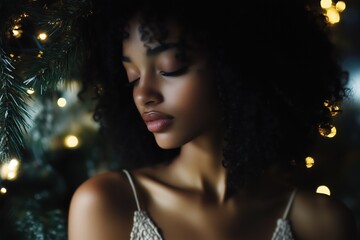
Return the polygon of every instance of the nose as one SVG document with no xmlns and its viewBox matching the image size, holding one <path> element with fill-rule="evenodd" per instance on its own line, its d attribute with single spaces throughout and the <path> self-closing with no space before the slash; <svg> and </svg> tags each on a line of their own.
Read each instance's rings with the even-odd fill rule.
<svg viewBox="0 0 360 240">
<path fill-rule="evenodd" d="M 159 82 L 158 80 L 157 82 L 156 76 L 148 75 L 143 75 L 140 79 L 138 84 L 134 89 L 133 94 L 134 100 L 137 105 L 144 106 L 149 106 L 158 104 L 163 101 L 163 96 L 161 90 L 161 86 Z"/>
</svg>

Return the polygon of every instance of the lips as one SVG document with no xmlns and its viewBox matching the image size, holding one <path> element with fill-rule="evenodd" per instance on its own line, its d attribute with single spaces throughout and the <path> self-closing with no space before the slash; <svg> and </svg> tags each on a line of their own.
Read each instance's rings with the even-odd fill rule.
<svg viewBox="0 0 360 240">
<path fill-rule="evenodd" d="M 163 131 L 171 125 L 173 121 L 173 117 L 169 115 L 160 112 L 154 111 L 149 111 L 151 112 L 147 112 L 143 113 L 142 117 L 146 124 L 149 131 L 152 132 L 159 132 Z"/>
</svg>

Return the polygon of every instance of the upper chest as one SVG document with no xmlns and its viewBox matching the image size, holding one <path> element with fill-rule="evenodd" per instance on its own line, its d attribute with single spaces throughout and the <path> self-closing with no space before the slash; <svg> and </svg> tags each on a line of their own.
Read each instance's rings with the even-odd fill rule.
<svg viewBox="0 0 360 240">
<path fill-rule="evenodd" d="M 200 240 L 204 239 L 209 240 L 264 239 L 271 239 L 276 228 L 277 220 L 283 216 L 289 197 L 289 191 L 285 189 L 279 191 L 280 188 L 271 188 L 272 190 L 263 191 L 260 189 L 249 191 L 243 191 L 227 197 L 222 201 L 218 201 L 214 195 L 205 192 L 191 191 L 187 189 L 172 186 L 159 181 L 137 178 L 137 184 L 138 188 L 134 190 L 137 194 L 141 209 L 147 212 L 150 219 L 159 230 L 164 239 L 169 240 L 185 239 Z"/>
<path fill-rule="evenodd" d="M 251 202 L 250 199 L 244 200 L 232 199 L 226 204 L 216 205 L 196 199 L 183 199 L 179 197 L 172 201 L 169 198 L 167 204 L 160 204 L 155 201 L 161 196 L 157 195 L 154 199 L 150 200 L 147 205 L 146 210 L 154 223 L 161 232 L 164 239 L 178 240 L 176 239 L 211 240 L 260 239 L 270 239 L 276 227 L 276 222 L 278 218 L 282 217 L 286 203 L 286 201 L 279 199 L 271 199 L 267 202 L 262 202 L 256 199 Z"/>
</svg>

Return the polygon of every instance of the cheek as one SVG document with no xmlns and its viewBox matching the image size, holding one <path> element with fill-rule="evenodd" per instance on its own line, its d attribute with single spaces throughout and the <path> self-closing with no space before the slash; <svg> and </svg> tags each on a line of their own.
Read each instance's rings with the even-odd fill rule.
<svg viewBox="0 0 360 240">
<path fill-rule="evenodd" d="M 214 85 L 210 79 L 203 76 L 193 76 L 195 77 L 189 78 L 185 81 L 179 81 L 177 88 L 169 89 L 169 102 L 174 105 L 180 110 L 189 114 L 197 115 L 202 114 L 207 115 L 206 113 L 210 111 L 215 108 L 216 95 Z"/>
</svg>

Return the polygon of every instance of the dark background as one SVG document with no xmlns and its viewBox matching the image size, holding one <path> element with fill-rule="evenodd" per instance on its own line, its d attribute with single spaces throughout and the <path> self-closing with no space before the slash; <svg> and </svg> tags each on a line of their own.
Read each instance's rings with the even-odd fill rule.
<svg viewBox="0 0 360 240">
<path fill-rule="evenodd" d="M 340 14 L 341 18 L 340 22 L 334 25 L 334 40 L 338 47 L 343 58 L 342 63 L 343 67 L 349 72 L 349 81 L 347 85 L 351 90 L 350 98 L 346 100 L 341 107 L 342 113 L 336 117 L 335 125 L 337 129 L 337 134 L 334 138 L 328 139 L 322 139 L 319 144 L 319 148 L 326 147 L 322 152 L 321 159 L 317 167 L 315 163 L 313 171 L 318 171 L 322 182 L 330 188 L 333 196 L 341 198 L 353 211 L 356 217 L 359 235 L 360 237 L 360 0 L 346 0 L 347 9 Z M 315 168 L 324 168 L 320 171 Z"/>
</svg>

